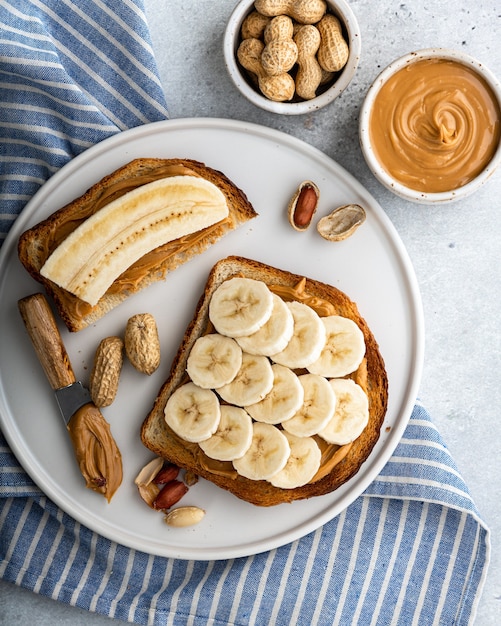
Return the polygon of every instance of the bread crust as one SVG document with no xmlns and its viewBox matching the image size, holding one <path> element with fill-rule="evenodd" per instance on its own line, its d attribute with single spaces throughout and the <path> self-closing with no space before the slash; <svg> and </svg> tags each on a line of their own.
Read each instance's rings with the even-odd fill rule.
<svg viewBox="0 0 501 626">
<path fill-rule="evenodd" d="M 192 471 L 245 501 L 261 506 L 270 506 L 326 494 L 332 492 L 356 474 L 369 455 L 379 438 L 387 408 L 388 396 L 388 382 L 384 362 L 373 334 L 354 303 L 342 292 L 334 287 L 306 277 L 305 292 L 331 303 L 335 308 L 337 314 L 350 318 L 357 323 L 364 335 L 366 346 L 365 360 L 367 369 L 365 389 L 369 399 L 369 422 L 362 434 L 353 444 L 344 458 L 331 472 L 321 479 L 295 489 L 283 489 L 275 487 L 266 481 L 254 481 L 238 475 L 221 475 L 208 470 L 200 461 L 200 450 L 198 446 L 184 442 L 177 437 L 165 422 L 164 411 L 167 400 L 177 387 L 186 381 L 186 362 L 194 342 L 205 332 L 209 324 L 208 311 L 211 295 L 223 281 L 236 275 L 241 275 L 263 281 L 270 286 L 295 287 L 304 277 L 242 257 L 231 256 L 221 260 L 212 268 L 192 319 L 187 328 L 172 364 L 169 376 L 161 388 L 151 410 L 142 424 L 141 439 L 144 445 L 157 455 L 187 470 Z"/>
<path fill-rule="evenodd" d="M 119 168 L 96 183 L 83 194 L 22 234 L 18 242 L 18 254 L 20 261 L 32 277 L 44 286 L 47 293 L 53 299 L 59 314 L 70 331 L 78 331 L 95 322 L 131 295 L 164 278 L 169 272 L 205 250 L 229 231 L 258 215 L 244 193 L 223 173 L 196 160 L 177 158 L 170 159 L 148 158 L 138 158 Z M 81 223 L 108 203 L 140 185 L 165 177 L 167 171 L 203 177 L 216 185 L 226 197 L 229 209 L 229 217 L 213 226 L 202 230 L 188 247 L 180 245 L 178 240 L 160 247 L 130 267 L 114 284 L 93 308 L 89 305 L 41 275 L 40 270 L 48 257 L 61 241 Z M 147 271 L 141 273 L 140 279 L 135 278 L 142 263 L 147 265 Z"/>
</svg>

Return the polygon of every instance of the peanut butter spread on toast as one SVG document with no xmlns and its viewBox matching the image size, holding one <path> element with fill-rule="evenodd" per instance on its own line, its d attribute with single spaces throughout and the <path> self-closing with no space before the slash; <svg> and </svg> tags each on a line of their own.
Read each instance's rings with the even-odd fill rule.
<svg viewBox="0 0 501 626">
<path fill-rule="evenodd" d="M 160 178 L 166 178 L 176 176 L 192 176 L 202 178 L 199 174 L 185 165 L 177 164 L 168 164 L 157 168 L 153 171 L 147 171 L 140 173 L 135 176 L 115 181 L 111 184 L 104 186 L 99 196 L 92 205 L 76 214 L 69 213 L 43 242 L 44 249 L 43 258 L 48 258 L 54 249 L 75 229 L 92 214 L 99 210 L 115 199 L 140 186 L 154 181 Z M 158 272 L 158 279 L 164 278 L 168 269 L 161 269 L 167 259 L 201 243 L 211 231 L 215 231 L 230 218 L 226 218 L 213 225 L 200 231 L 195 232 L 167 243 L 151 251 L 134 263 L 123 273 L 117 278 L 107 291 L 107 295 L 136 291 L 142 280 L 153 273 Z M 93 307 L 79 298 L 68 292 L 61 292 L 60 297 L 64 302 L 64 307 L 74 312 L 74 317 L 81 318 L 89 314 Z"/>
<path fill-rule="evenodd" d="M 291 287 L 284 285 L 268 285 L 269 289 L 286 301 L 297 301 L 309 305 L 319 316 L 337 315 L 337 309 L 332 303 L 325 299 L 311 294 L 306 291 L 306 278 L 303 277 L 297 284 Z M 344 459 L 351 449 L 353 442 L 341 446 L 328 443 L 317 435 L 313 437 L 319 446 L 321 453 L 320 468 L 309 483 L 314 483 L 327 475 Z M 212 459 L 204 453 L 198 444 L 187 442 L 172 431 L 171 436 L 175 438 L 194 455 L 198 464 L 210 473 L 235 480 L 238 474 L 231 462 Z M 367 392 L 367 366 L 365 358 L 358 369 L 349 376 Z"/>
</svg>

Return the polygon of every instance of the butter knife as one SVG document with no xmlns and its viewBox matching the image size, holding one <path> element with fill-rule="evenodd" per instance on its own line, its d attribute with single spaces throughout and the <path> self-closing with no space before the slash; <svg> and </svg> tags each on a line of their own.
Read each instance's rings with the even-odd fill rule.
<svg viewBox="0 0 501 626">
<path fill-rule="evenodd" d="M 81 381 L 77 381 L 68 355 L 51 309 L 45 296 L 41 293 L 37 293 L 18 300 L 18 308 L 41 365 L 53 390 L 71 440 L 80 470 L 86 482 L 86 487 L 102 494 L 109 502 L 121 483 L 123 475 L 121 454 L 111 432 L 109 425 L 98 408 L 92 402 L 90 394 Z"/>
</svg>

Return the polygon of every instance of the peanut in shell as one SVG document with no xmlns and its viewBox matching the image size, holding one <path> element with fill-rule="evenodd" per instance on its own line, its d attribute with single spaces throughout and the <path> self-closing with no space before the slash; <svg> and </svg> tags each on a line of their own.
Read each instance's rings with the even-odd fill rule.
<svg viewBox="0 0 501 626">
<path fill-rule="evenodd" d="M 89 390 L 94 403 L 98 408 L 109 406 L 115 399 L 118 389 L 119 380 L 123 362 L 123 342 L 121 338 L 117 336 L 111 336 L 103 339 L 100 343 L 95 354 L 93 368 L 91 372 L 89 383 Z"/>
<path fill-rule="evenodd" d="M 152 315 L 148 313 L 141 313 L 133 316 L 129 319 L 126 326 L 124 339 L 126 355 L 134 368 L 143 373 L 150 375 L 159 367 L 160 361 L 160 345 L 156 321 Z"/>
</svg>

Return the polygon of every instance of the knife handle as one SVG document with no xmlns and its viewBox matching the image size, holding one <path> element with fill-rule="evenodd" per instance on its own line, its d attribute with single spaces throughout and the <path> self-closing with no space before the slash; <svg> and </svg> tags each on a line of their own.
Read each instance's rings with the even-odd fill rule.
<svg viewBox="0 0 501 626">
<path fill-rule="evenodd" d="M 40 292 L 26 297 L 18 301 L 18 306 L 20 313 L 34 347 L 39 360 L 53 390 L 56 390 L 76 382 L 75 376 L 52 311 L 45 296 Z"/>
</svg>

